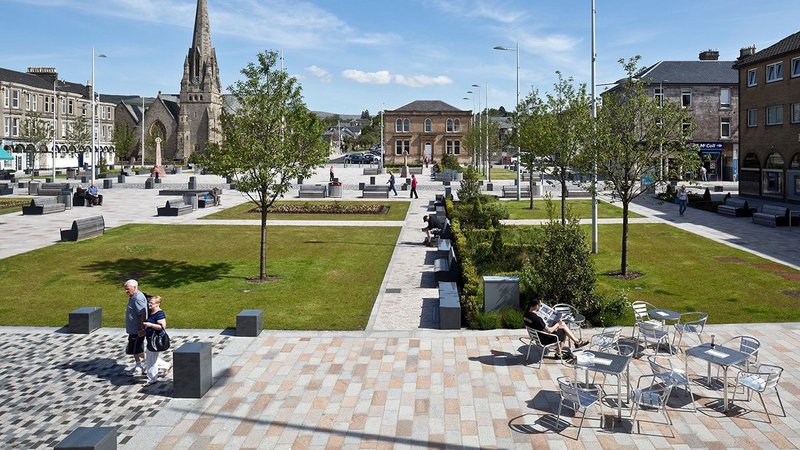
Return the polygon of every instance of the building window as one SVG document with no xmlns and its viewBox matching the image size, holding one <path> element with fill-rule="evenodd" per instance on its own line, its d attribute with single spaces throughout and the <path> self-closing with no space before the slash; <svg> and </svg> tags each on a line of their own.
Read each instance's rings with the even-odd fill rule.
<svg viewBox="0 0 800 450">
<path fill-rule="evenodd" d="M 404 153 L 408 153 L 410 149 L 410 141 L 408 140 L 396 140 L 395 143 L 395 155 L 403 155 Z"/>
<path fill-rule="evenodd" d="M 794 103 L 792 104 L 791 105 L 791 123 L 800 123 L 800 103 Z"/>
<path fill-rule="evenodd" d="M 731 105 L 731 89 L 729 88 L 721 88 L 720 93 L 720 106 L 723 107 L 730 107 Z"/>
<path fill-rule="evenodd" d="M 692 96 L 692 92 L 691 89 L 686 88 L 682 88 L 684 89 L 681 89 L 681 103 L 682 107 L 687 108 L 691 107 Z"/>
<path fill-rule="evenodd" d="M 32 109 L 35 112 L 39 111 L 38 110 L 38 103 L 39 95 L 33 94 L 31 94 L 31 97 Z"/>
<path fill-rule="evenodd" d="M 62 121 L 61 124 L 61 138 L 66 138 L 68 125 L 66 122 Z"/>
<path fill-rule="evenodd" d="M 460 119 L 456 118 L 455 120 L 454 118 L 454 132 L 460 132 L 461 130 L 460 123 Z M 457 152 L 456 154 L 458 154 Z"/>
<path fill-rule="evenodd" d="M 655 88 L 654 89 L 654 98 L 659 106 L 663 106 L 663 91 L 661 87 L 657 87 Z"/>
<path fill-rule="evenodd" d="M 11 121 L 11 136 L 19 136 L 19 118 L 12 118 Z"/>
<path fill-rule="evenodd" d="M 757 84 L 757 69 L 749 69 L 747 73 L 748 84 L 748 87 L 756 86 Z"/>
<path fill-rule="evenodd" d="M 453 132 L 453 120 L 448 118 L 446 121 L 446 132 Z"/>
<path fill-rule="evenodd" d="M 446 143 L 446 152 L 448 155 L 451 154 L 459 155 L 460 153 L 460 141 L 458 140 L 447 140 Z"/>
<path fill-rule="evenodd" d="M 31 109 L 31 96 L 34 94 L 26 93 L 24 97 L 25 97 L 25 109 L 26 111 L 30 111 Z"/>
<path fill-rule="evenodd" d="M 62 114 L 66 114 L 66 98 L 61 97 L 61 112 Z"/>
<path fill-rule="evenodd" d="M 50 105 L 51 97 L 49 96 L 44 96 L 44 112 L 50 112 Z"/>
<path fill-rule="evenodd" d="M 798 58 L 793 58 L 791 61 L 791 76 L 792 78 L 800 76 L 800 57 L 796 57 Z"/>
<path fill-rule="evenodd" d="M 20 91 L 18 90 L 12 90 L 11 93 L 11 107 L 15 109 L 19 109 L 20 107 Z"/>
<path fill-rule="evenodd" d="M 395 125 L 395 132 L 402 132 L 402 119 L 397 118 Z"/>
<path fill-rule="evenodd" d="M 432 130 L 432 121 L 430 118 L 426 118 L 424 122 L 424 132 L 431 132 Z"/>
<path fill-rule="evenodd" d="M 683 121 L 681 125 L 682 127 L 682 131 L 684 138 L 691 138 L 692 130 L 692 125 L 691 121 Z"/>
<path fill-rule="evenodd" d="M 73 115 L 74 109 L 74 100 L 70 98 L 69 100 L 68 98 L 68 113 L 69 115 Z"/>
<path fill-rule="evenodd" d="M 758 121 L 757 113 L 758 109 L 752 108 L 754 109 L 748 109 L 747 112 L 747 126 L 750 127 L 757 127 L 757 119 Z"/>
<path fill-rule="evenodd" d="M 455 142 L 454 140 L 454 154 L 456 155 L 460 155 L 460 140 L 456 140 Z"/>
<path fill-rule="evenodd" d="M 410 120 L 408 119 L 404 119 L 403 122 L 403 131 L 406 132 L 410 132 Z"/>
<path fill-rule="evenodd" d="M 4 119 L 4 128 L 3 135 L 6 136 L 10 136 L 10 127 L 11 119 L 7 117 L 5 118 Z"/>
<path fill-rule="evenodd" d="M 86 117 L 87 113 L 87 111 L 90 107 L 90 105 L 88 104 L 83 104 L 81 107 L 82 112 L 82 116 L 85 117 Z"/>
<path fill-rule="evenodd" d="M 9 108 L 10 102 L 10 90 L 8 89 L 4 89 L 3 92 L 3 105 L 5 108 Z"/>
<path fill-rule="evenodd" d="M 776 106 L 771 106 L 766 108 L 767 119 L 766 124 L 769 125 L 778 125 L 783 124 L 783 105 L 778 105 Z"/>
<path fill-rule="evenodd" d="M 731 137 L 731 120 L 728 116 L 721 119 L 720 128 L 720 138 L 726 139 Z"/>
<path fill-rule="evenodd" d="M 776 63 L 770 64 L 766 66 L 766 82 L 768 83 L 783 80 L 783 75 L 782 62 L 778 62 Z"/>
</svg>

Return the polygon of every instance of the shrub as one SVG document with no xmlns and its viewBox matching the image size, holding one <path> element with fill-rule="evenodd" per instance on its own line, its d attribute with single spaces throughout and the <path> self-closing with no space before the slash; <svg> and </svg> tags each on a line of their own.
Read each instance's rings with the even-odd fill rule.
<svg viewBox="0 0 800 450">
<path fill-rule="evenodd" d="M 478 313 L 475 318 L 470 324 L 470 328 L 474 329 L 483 330 L 489 330 L 496 329 L 502 327 L 502 318 L 500 312 L 490 312 L 486 313 Z"/>
<path fill-rule="evenodd" d="M 598 295 L 593 303 L 594 309 L 583 312 L 587 319 L 592 325 L 605 327 L 616 325 L 630 306 L 630 302 L 626 291 L 622 290 L 615 295 L 609 298 L 602 295 Z"/>
<path fill-rule="evenodd" d="M 502 311 L 502 316 L 503 328 L 510 329 L 520 329 L 525 327 L 523 319 L 524 315 L 522 311 L 517 309 L 507 309 Z"/>
<path fill-rule="evenodd" d="M 456 156 L 447 154 L 444 155 L 439 163 L 439 169 L 451 169 L 456 171 L 461 172 L 463 169 L 458 160 Z"/>
<path fill-rule="evenodd" d="M 451 228 L 453 235 L 453 245 L 455 249 L 457 259 L 460 263 L 463 286 L 462 292 L 460 298 L 463 319 L 468 324 L 473 324 L 477 317 L 481 308 L 483 295 L 481 280 L 471 256 L 466 238 L 462 231 L 460 221 L 454 218 L 451 222 Z M 453 206 L 449 199 L 446 203 L 446 208 Z"/>
<path fill-rule="evenodd" d="M 469 203 L 480 201 L 480 187 L 478 181 L 478 173 L 474 168 L 468 167 L 464 172 L 460 187 L 457 192 L 459 201 Z"/>
</svg>

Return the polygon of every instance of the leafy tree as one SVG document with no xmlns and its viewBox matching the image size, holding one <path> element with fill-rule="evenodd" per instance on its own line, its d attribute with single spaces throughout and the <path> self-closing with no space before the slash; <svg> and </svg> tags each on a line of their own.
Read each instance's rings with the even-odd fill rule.
<svg viewBox="0 0 800 450">
<path fill-rule="evenodd" d="M 42 154 L 47 153 L 47 144 L 51 142 L 53 136 L 52 121 L 47 118 L 41 113 L 32 113 L 24 118 L 20 132 L 20 140 L 29 144 L 26 148 L 28 162 L 33 168 L 33 162 L 37 154 Z"/>
<path fill-rule="evenodd" d="M 136 145 L 137 141 L 133 130 L 125 123 L 120 124 L 116 124 L 114 128 L 112 139 L 117 154 L 120 158 L 124 157 L 130 160 L 138 154 L 138 149 Z"/>
<path fill-rule="evenodd" d="M 474 168 L 468 167 L 463 173 L 463 175 L 458 192 L 457 190 L 459 201 L 465 203 L 475 203 L 480 195 L 480 187 L 478 181 L 478 173 Z"/>
<path fill-rule="evenodd" d="M 363 119 L 370 119 L 371 117 L 369 111 L 370 110 L 366 110 L 362 111 L 360 118 Z"/>
<path fill-rule="evenodd" d="M 241 107 L 235 112 L 222 111 L 221 122 L 222 143 L 218 145 L 209 145 L 198 159 L 215 173 L 233 178 L 241 192 L 245 193 L 261 212 L 260 270 L 258 280 L 267 281 L 266 264 L 267 213 L 269 208 L 279 196 L 286 193 L 297 178 L 309 178 L 317 167 L 325 163 L 329 148 L 321 137 L 323 129 L 318 117 L 309 110 L 303 100 L 299 83 L 285 71 L 276 67 L 278 55 L 274 50 L 257 54 L 257 63 L 250 63 L 241 71 L 246 79 L 235 82 L 229 89 Z"/>
<path fill-rule="evenodd" d="M 694 172 L 700 164 L 695 150 L 687 148 L 683 124 L 690 123 L 691 119 L 686 110 L 678 102 L 666 100 L 660 103 L 646 93 L 646 86 L 652 81 L 640 79 L 637 75 L 641 72 L 637 66 L 640 56 L 626 60 L 618 60 L 628 75 L 617 89 L 610 90 L 604 95 L 602 107 L 598 111 L 594 140 L 589 142 L 596 155 L 598 176 L 605 179 L 606 186 L 622 202 L 623 212 L 622 242 L 620 272 L 625 277 L 628 272 L 628 220 L 630 203 L 650 188 L 640 183 L 645 174 L 657 183 L 666 182 L 681 169 Z M 674 162 L 662 174 L 659 169 L 662 159 L 668 157 Z"/>
<path fill-rule="evenodd" d="M 546 99 L 539 99 L 536 90 L 521 104 L 516 114 L 517 126 L 520 131 L 520 146 L 527 152 L 522 154 L 522 160 L 531 174 L 536 169 L 547 171 L 561 184 L 561 223 L 566 224 L 566 206 L 568 173 L 579 164 L 579 156 L 584 149 L 585 137 L 591 131 L 590 104 L 590 97 L 587 93 L 585 85 L 574 87 L 572 78 L 564 78 L 560 72 L 556 72 L 558 79 L 552 94 L 547 94 Z M 533 210 L 533 195 L 529 205 Z M 533 177 L 530 186 L 531 192 L 533 188 Z"/>
<path fill-rule="evenodd" d="M 66 134 L 66 142 L 71 146 L 75 147 L 75 149 L 79 151 L 90 145 L 92 137 L 90 126 L 90 123 L 86 117 L 81 115 L 74 121 L 73 121 Z"/>
</svg>

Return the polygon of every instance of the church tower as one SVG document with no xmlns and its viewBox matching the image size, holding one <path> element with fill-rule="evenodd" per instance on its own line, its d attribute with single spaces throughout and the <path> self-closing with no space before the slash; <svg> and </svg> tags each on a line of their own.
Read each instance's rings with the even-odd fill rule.
<svg viewBox="0 0 800 450">
<path fill-rule="evenodd" d="M 222 109 L 222 100 L 218 66 L 215 50 L 212 46 L 207 4 L 207 0 L 198 0 L 197 5 L 192 45 L 185 60 L 180 95 L 180 112 L 178 120 L 178 148 L 175 157 L 186 161 L 190 155 L 203 150 L 207 143 L 217 143 L 222 139 L 217 130 L 220 126 L 219 119 Z"/>
</svg>

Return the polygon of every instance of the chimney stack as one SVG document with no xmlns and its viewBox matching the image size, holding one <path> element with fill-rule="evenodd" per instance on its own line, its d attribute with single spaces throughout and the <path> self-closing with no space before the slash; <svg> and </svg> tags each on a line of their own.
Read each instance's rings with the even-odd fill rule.
<svg viewBox="0 0 800 450">
<path fill-rule="evenodd" d="M 706 50 L 699 53 L 699 60 L 704 61 L 715 61 L 719 60 L 719 53 L 717 50 L 713 50 L 709 49 L 710 50 Z"/>
<path fill-rule="evenodd" d="M 56 68 L 52 67 L 28 67 L 27 73 L 37 76 L 46 80 L 51 83 L 54 83 L 58 76 Z"/>
<path fill-rule="evenodd" d="M 750 56 L 754 55 L 756 51 L 756 49 L 755 45 L 751 45 L 753 46 L 741 48 L 740 51 L 740 55 L 738 59 L 741 59 Z"/>
</svg>

